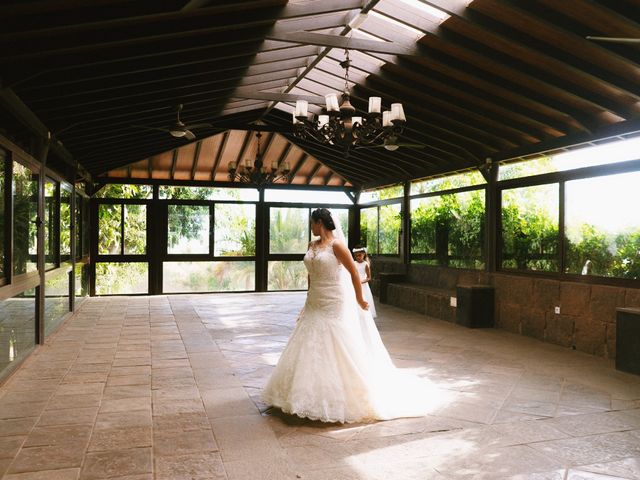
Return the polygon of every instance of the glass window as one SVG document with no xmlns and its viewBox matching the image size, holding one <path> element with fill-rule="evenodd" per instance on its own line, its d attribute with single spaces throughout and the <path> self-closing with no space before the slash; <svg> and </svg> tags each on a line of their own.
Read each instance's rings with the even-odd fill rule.
<svg viewBox="0 0 640 480">
<path fill-rule="evenodd" d="M 307 203 L 318 204 L 352 204 L 352 201 L 345 192 L 341 191 L 301 190 L 265 189 L 265 202 Z"/>
<path fill-rule="evenodd" d="M 90 235 L 91 231 L 90 226 L 90 199 L 88 198 L 82 197 L 82 210 L 81 214 L 82 218 L 82 227 L 81 231 L 82 239 L 82 256 L 87 256 L 90 252 Z"/>
<path fill-rule="evenodd" d="M 203 187 L 188 187 L 166 186 L 161 186 L 159 189 L 159 199 L 166 199 L 203 200 L 216 200 L 258 201 L 259 197 L 257 189 L 249 188 L 225 188 Z"/>
<path fill-rule="evenodd" d="M 71 255 L 71 191 L 66 186 L 62 185 L 60 201 L 60 249 L 61 261 L 69 260 Z"/>
<path fill-rule="evenodd" d="M 82 263 L 77 263 L 75 267 L 75 292 L 76 298 L 88 296 L 89 292 L 89 265 Z"/>
<path fill-rule="evenodd" d="M 636 206 L 640 204 L 640 171 L 623 174 L 568 181 L 565 188 L 565 210 L 566 257 L 565 264 L 567 273 L 636 279 L 640 279 L 640 212 Z"/>
<path fill-rule="evenodd" d="M 308 279 L 307 272 L 302 261 L 270 261 L 268 264 L 268 290 L 303 290 L 308 288 Z"/>
<path fill-rule="evenodd" d="M 163 293 L 211 292 L 234 291 L 255 291 L 255 261 L 215 261 L 213 262 L 163 262 Z"/>
<path fill-rule="evenodd" d="M 410 194 L 413 195 L 446 190 L 484 184 L 487 182 L 478 170 L 474 170 L 453 175 L 417 181 L 411 183 Z"/>
<path fill-rule="evenodd" d="M 307 249 L 309 240 L 309 218 L 310 212 L 308 208 L 288 208 L 272 207 L 270 210 L 270 224 L 269 233 L 270 243 L 269 252 L 280 254 L 305 253 Z"/>
<path fill-rule="evenodd" d="M 413 262 L 462 268 L 484 268 L 485 199 L 484 190 L 478 190 L 411 200 L 411 250 Z"/>
<path fill-rule="evenodd" d="M 70 304 L 69 301 L 69 274 L 62 274 L 46 281 L 45 286 L 45 335 L 49 335 L 55 331 L 69 311 Z"/>
<path fill-rule="evenodd" d="M 365 208 L 360 211 L 360 243 L 367 248 L 369 254 L 378 254 L 378 207 L 371 207 L 369 208 Z"/>
<path fill-rule="evenodd" d="M 122 294 L 144 294 L 148 293 L 148 264 L 144 262 L 98 262 L 96 265 L 96 295 Z"/>
<path fill-rule="evenodd" d="M 5 218 L 5 203 L 4 199 L 5 189 L 5 170 L 6 152 L 2 149 L 0 149 L 0 280 L 5 276 L 4 267 L 4 258 L 5 254 L 4 249 L 4 242 L 5 234 L 4 236 Z"/>
<path fill-rule="evenodd" d="M 13 266 L 13 273 L 17 275 L 37 270 L 37 229 L 36 225 L 37 211 L 38 178 L 31 170 L 17 162 L 13 162 L 13 183 L 12 187 L 13 201 L 13 233 L 14 237 Z"/>
<path fill-rule="evenodd" d="M 402 184 L 399 184 L 379 189 L 367 191 L 362 192 L 359 198 L 359 204 L 375 201 L 402 197 L 404 194 L 404 188 Z"/>
<path fill-rule="evenodd" d="M 124 254 L 145 254 L 146 250 L 146 225 L 147 221 L 146 214 L 146 205 L 128 204 L 124 204 L 124 230 L 125 234 L 124 243 Z"/>
<path fill-rule="evenodd" d="M 210 254 L 210 206 L 181 205 L 168 205 L 168 237 L 167 254 Z"/>
<path fill-rule="evenodd" d="M 498 176 L 498 181 L 524 177 L 559 171 L 558 170 L 557 166 L 553 161 L 552 157 L 545 156 L 535 159 L 499 165 Z"/>
<path fill-rule="evenodd" d="M 255 256 L 255 235 L 256 227 L 255 223 L 256 211 L 255 204 L 216 204 L 214 214 L 214 256 Z"/>
<path fill-rule="evenodd" d="M 36 309 L 35 290 L 31 289 L 16 297 L 0 301 L 0 379 L 14 366 L 25 358 L 35 345 L 35 313 Z"/>
<path fill-rule="evenodd" d="M 398 202 L 397 204 L 385 205 L 379 207 L 379 232 L 378 236 L 379 248 L 378 254 L 398 254 L 399 250 L 401 222 L 401 206 Z"/>
<path fill-rule="evenodd" d="M 502 192 L 502 209 L 501 213 L 502 229 L 502 267 L 523 270 L 558 271 L 559 199 L 559 184 L 545 185 L 509 189 Z"/>
<path fill-rule="evenodd" d="M 98 207 L 99 223 L 99 238 L 98 253 L 116 255 L 121 254 L 122 235 L 121 231 L 122 209 L 122 204 L 100 204 Z"/>
<path fill-rule="evenodd" d="M 114 184 L 107 184 L 99 190 L 94 196 L 98 198 L 135 199 L 150 199 L 153 195 L 153 188 L 149 185 Z"/>
<path fill-rule="evenodd" d="M 44 228 L 45 248 L 45 269 L 48 270 L 56 267 L 56 262 L 58 242 L 56 225 L 56 221 L 59 210 L 58 189 L 58 183 L 47 178 L 45 184 Z"/>
</svg>

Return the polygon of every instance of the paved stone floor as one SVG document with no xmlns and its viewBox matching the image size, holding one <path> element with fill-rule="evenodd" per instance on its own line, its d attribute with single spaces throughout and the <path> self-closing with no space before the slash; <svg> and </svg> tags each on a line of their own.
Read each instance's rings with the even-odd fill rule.
<svg viewBox="0 0 640 480">
<path fill-rule="evenodd" d="M 96 298 L 86 301 L 78 312 L 0 388 L 0 474 L 3 480 L 59 480 L 117 478 L 121 480 L 244 479 L 304 479 L 308 480 L 385 479 L 427 479 L 640 480 L 640 377 L 618 373 L 609 361 L 496 330 L 470 330 L 391 307 L 379 306 L 378 324 L 386 344 L 398 366 L 414 370 L 433 386 L 432 413 L 426 417 L 356 425 L 321 424 L 279 414 L 260 402 L 259 395 L 287 339 L 305 294 L 286 294 L 212 295 Z"/>
</svg>

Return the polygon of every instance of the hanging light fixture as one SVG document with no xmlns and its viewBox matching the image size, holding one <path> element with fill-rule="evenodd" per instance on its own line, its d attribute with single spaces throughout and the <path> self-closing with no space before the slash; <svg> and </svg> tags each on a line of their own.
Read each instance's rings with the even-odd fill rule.
<svg viewBox="0 0 640 480">
<path fill-rule="evenodd" d="M 257 144 L 256 158 L 252 161 L 247 158 L 239 165 L 234 161 L 229 162 L 228 166 L 230 182 L 240 181 L 238 182 L 248 183 L 259 186 L 280 182 L 289 182 L 291 178 L 291 171 L 289 163 L 285 160 L 279 166 L 277 160 L 274 160 L 270 170 L 263 162 L 263 158 L 264 152 L 260 151 L 261 132 L 256 132 Z"/>
<path fill-rule="evenodd" d="M 340 66 L 345 69 L 345 87 L 339 104 L 337 94 L 332 93 L 325 96 L 326 104 L 322 114 L 309 118 L 308 104 L 307 100 L 297 100 L 293 117 L 294 135 L 298 138 L 342 147 L 347 150 L 353 147 L 380 146 L 392 151 L 398 148 L 397 138 L 402 132 L 406 123 L 406 117 L 401 103 L 393 103 L 390 110 L 381 111 L 381 97 L 369 97 L 368 112 L 362 116 L 356 115 L 356 109 L 350 104 L 349 85 L 349 68 L 351 64 L 348 50 L 345 50 L 345 60 L 340 62 Z"/>
</svg>

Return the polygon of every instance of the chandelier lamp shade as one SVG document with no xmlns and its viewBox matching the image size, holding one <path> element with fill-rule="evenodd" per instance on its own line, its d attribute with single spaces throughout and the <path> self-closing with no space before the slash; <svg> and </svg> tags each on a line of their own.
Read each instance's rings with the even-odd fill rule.
<svg viewBox="0 0 640 480">
<path fill-rule="evenodd" d="M 397 138 L 402 134 L 406 121 L 403 107 L 401 103 L 392 103 L 390 110 L 382 111 L 382 97 L 369 97 L 368 112 L 358 116 L 356 110 L 351 103 L 348 88 L 348 71 L 350 63 L 347 51 L 346 60 L 339 63 L 345 70 L 345 88 L 341 95 L 340 104 L 336 92 L 325 95 L 326 103 L 321 114 L 317 115 L 310 114 L 308 102 L 304 100 L 297 100 L 293 117 L 293 132 L 295 137 L 305 140 L 309 140 L 342 147 L 346 149 L 354 147 L 383 146 L 388 150 L 394 150 L 398 149 Z"/>
<path fill-rule="evenodd" d="M 239 181 L 239 182 L 252 184 L 258 186 L 263 186 L 279 182 L 288 183 L 291 179 L 291 169 L 288 161 L 286 160 L 279 164 L 277 160 L 273 161 L 270 169 L 264 163 L 263 158 L 264 152 L 260 152 L 260 146 L 261 132 L 257 132 L 257 149 L 255 161 L 248 158 L 239 164 L 235 161 L 230 161 L 228 165 L 229 177 L 231 182 Z"/>
</svg>

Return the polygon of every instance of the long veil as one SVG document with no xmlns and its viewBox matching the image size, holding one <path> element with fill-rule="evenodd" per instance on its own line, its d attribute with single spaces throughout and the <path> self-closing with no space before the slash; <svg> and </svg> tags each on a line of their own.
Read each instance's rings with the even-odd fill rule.
<svg viewBox="0 0 640 480">
<path fill-rule="evenodd" d="M 348 249 L 348 243 L 343 232 L 339 219 L 335 217 L 331 211 L 329 211 L 330 214 L 332 219 L 335 226 L 335 228 L 333 232 L 334 237 L 344 243 L 347 247 Z"/>
</svg>

